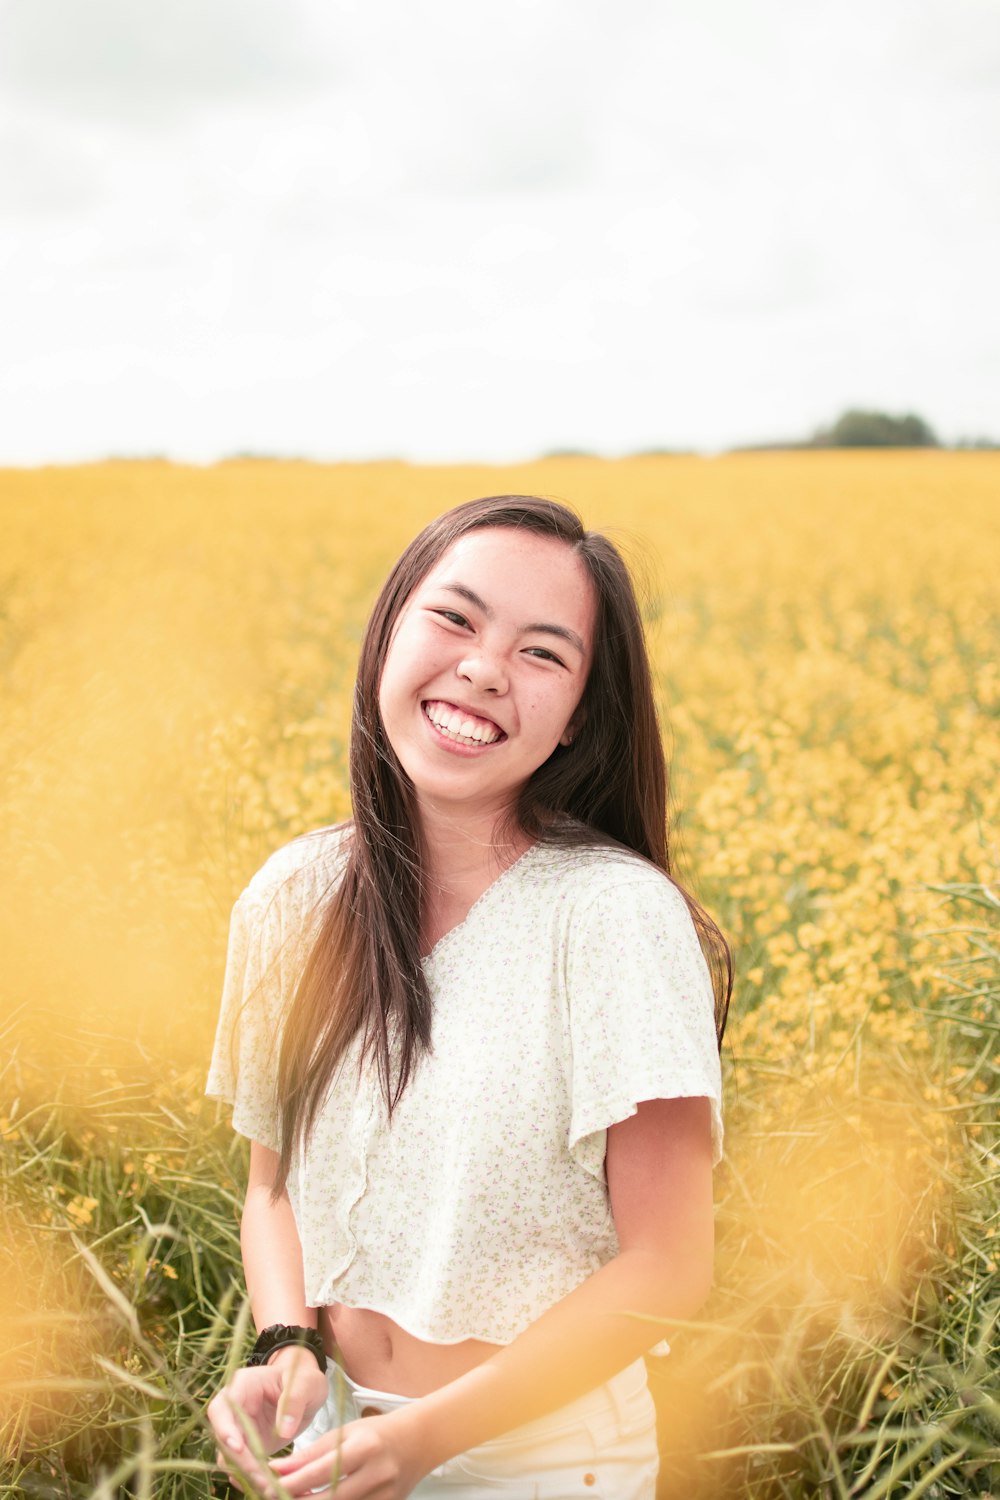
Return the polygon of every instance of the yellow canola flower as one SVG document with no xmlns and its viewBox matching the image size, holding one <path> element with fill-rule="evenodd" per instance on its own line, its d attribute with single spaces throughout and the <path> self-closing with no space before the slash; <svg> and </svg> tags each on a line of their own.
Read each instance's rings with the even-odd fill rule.
<svg viewBox="0 0 1000 1500">
<path fill-rule="evenodd" d="M 1000 856 L 1000 638 L 995 607 L 996 454 L 806 454 L 544 461 L 507 470 L 234 462 L 199 471 L 163 464 L 119 464 L 2 475 L 8 586 L 0 637 L 6 668 L 0 687 L 1 806 L 12 854 L 0 870 L 0 920 L 10 986 L 43 1014 L 108 1035 L 139 1036 L 152 1051 L 193 1069 L 179 1090 L 167 1074 L 156 1100 L 187 1118 L 211 1039 L 229 908 L 251 873 L 274 848 L 301 831 L 347 817 L 351 695 L 363 622 L 386 568 L 422 523 L 451 504 L 477 494 L 528 491 L 568 499 L 592 526 L 611 528 L 649 582 L 646 610 L 657 691 L 672 750 L 672 788 L 681 823 L 678 867 L 734 939 L 739 966 L 729 1050 L 822 1071 L 859 1040 L 881 1049 L 930 1047 L 928 1021 L 917 1009 L 948 991 L 940 972 L 942 901 L 931 885 L 996 878 Z M 100 1138 L 123 1141 L 149 1177 L 164 1171 L 130 1121 L 127 1070 L 109 1066 L 94 1106 Z M 39 1055 L 56 1063 L 59 1028 L 38 1025 Z"/>
<path fill-rule="evenodd" d="M 98 1205 L 98 1199 L 91 1197 L 76 1195 L 65 1206 L 67 1215 L 80 1227 L 87 1226 L 92 1223 L 94 1212 Z"/>
</svg>

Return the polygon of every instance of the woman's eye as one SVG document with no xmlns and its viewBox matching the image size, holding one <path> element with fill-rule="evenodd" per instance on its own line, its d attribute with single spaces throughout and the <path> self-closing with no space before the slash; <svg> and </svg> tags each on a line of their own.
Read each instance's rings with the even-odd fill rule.
<svg viewBox="0 0 1000 1500">
<path fill-rule="evenodd" d="M 455 611 L 444 609 L 438 609 L 433 612 L 454 625 L 465 627 L 468 622 L 462 615 Z"/>
<path fill-rule="evenodd" d="M 558 656 L 545 648 L 535 647 L 528 649 L 527 653 L 540 659 L 552 661 L 558 665 L 562 666 L 566 665 Z"/>
</svg>

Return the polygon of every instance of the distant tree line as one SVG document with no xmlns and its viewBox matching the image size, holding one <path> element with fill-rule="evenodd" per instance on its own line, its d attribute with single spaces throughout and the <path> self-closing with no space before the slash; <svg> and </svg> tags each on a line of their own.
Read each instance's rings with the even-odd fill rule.
<svg viewBox="0 0 1000 1500">
<path fill-rule="evenodd" d="M 746 446 L 742 451 L 762 451 L 786 449 L 803 449 L 934 448 L 944 446 L 930 425 L 921 417 L 913 413 L 898 416 L 875 410 L 853 408 L 846 411 L 830 426 L 817 429 L 810 438 L 803 440 L 770 442 Z M 958 449 L 995 451 L 1000 448 L 1000 443 L 983 436 L 959 438 L 952 446 Z"/>
<path fill-rule="evenodd" d="M 930 425 L 921 417 L 912 413 L 896 417 L 880 411 L 860 409 L 850 409 L 841 415 L 832 427 L 817 430 L 808 446 L 823 448 L 865 448 L 888 447 L 924 448 L 940 447 L 939 440 Z"/>
</svg>

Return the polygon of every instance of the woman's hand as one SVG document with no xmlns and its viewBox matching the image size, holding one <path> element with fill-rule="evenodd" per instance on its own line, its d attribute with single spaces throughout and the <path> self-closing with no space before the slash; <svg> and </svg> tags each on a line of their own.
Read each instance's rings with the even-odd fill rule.
<svg viewBox="0 0 1000 1500">
<path fill-rule="evenodd" d="M 218 1462 L 237 1486 L 242 1476 L 267 1489 L 267 1473 L 253 1453 L 254 1445 L 266 1453 L 288 1444 L 326 1402 L 329 1390 L 327 1376 L 319 1367 L 311 1351 L 292 1346 L 277 1351 L 267 1365 L 238 1369 L 229 1385 L 214 1397 L 207 1408 L 208 1418 L 219 1444 Z"/>
<path fill-rule="evenodd" d="M 420 1444 L 415 1410 L 420 1402 L 415 1403 L 393 1412 L 352 1421 L 293 1454 L 272 1461 L 272 1468 L 289 1496 L 315 1495 L 320 1500 L 404 1500 L 432 1467 Z"/>
</svg>

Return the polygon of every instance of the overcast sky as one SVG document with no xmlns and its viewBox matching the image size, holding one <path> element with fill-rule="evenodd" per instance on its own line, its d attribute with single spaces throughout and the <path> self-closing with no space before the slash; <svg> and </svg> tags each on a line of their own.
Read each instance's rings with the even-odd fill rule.
<svg viewBox="0 0 1000 1500">
<path fill-rule="evenodd" d="M 706 448 L 804 435 L 851 404 L 920 412 L 945 438 L 1000 433 L 1000 3 L 981 0 L 229 0 L 0 0 L 0 464 L 71 462 L 115 454 L 159 454 L 197 462 L 245 451 L 326 458 L 515 459 L 570 446 L 614 454 L 657 446 Z"/>
</svg>

